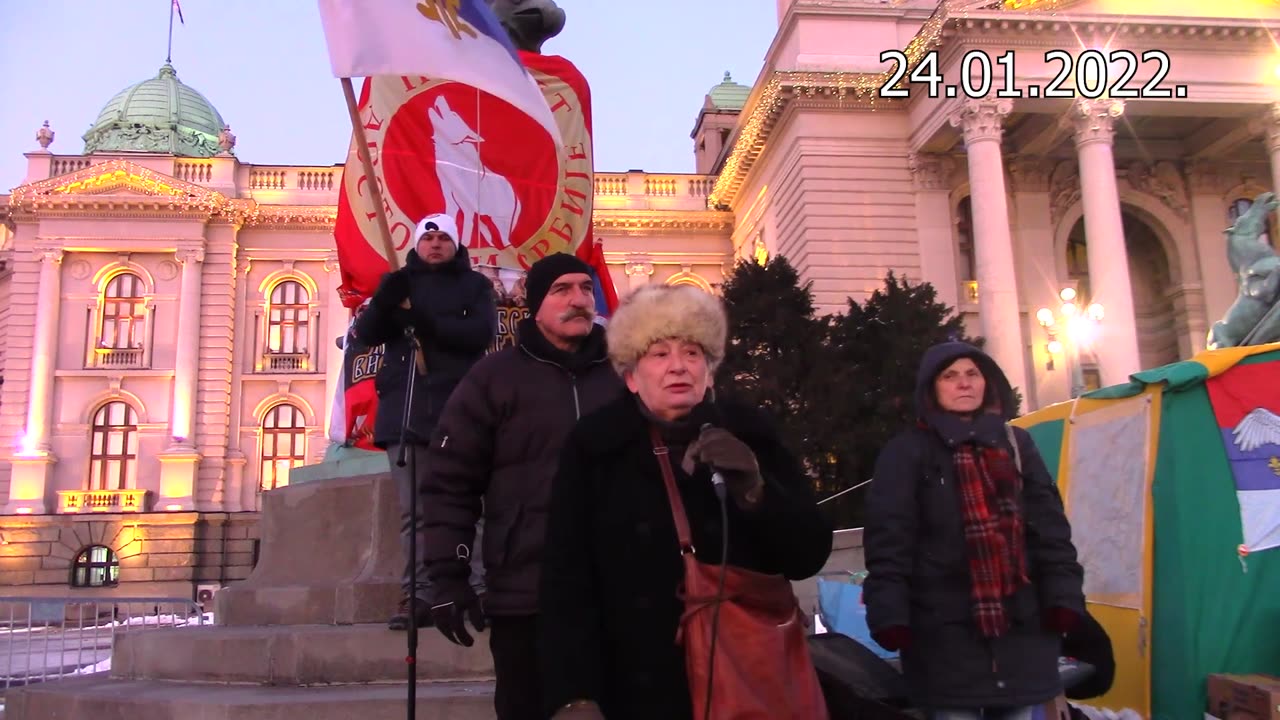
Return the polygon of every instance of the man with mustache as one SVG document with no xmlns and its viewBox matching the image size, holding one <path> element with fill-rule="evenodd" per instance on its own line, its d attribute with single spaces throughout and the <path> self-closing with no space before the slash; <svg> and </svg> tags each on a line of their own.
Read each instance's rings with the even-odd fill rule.
<svg viewBox="0 0 1280 720">
<path fill-rule="evenodd" d="M 475 642 L 464 624 L 467 619 L 478 632 L 491 625 L 490 644 L 496 675 L 495 706 L 499 720 L 543 717 L 535 638 L 540 564 L 552 481 L 563 443 L 577 419 L 611 402 L 626 390 L 607 359 L 604 330 L 596 321 L 594 288 L 589 266 L 571 254 L 552 254 L 532 265 L 525 279 L 529 316 L 518 325 L 516 345 L 493 353 L 475 365 L 447 401 L 433 437 L 428 475 L 424 490 L 426 562 L 433 589 L 432 623 L 450 641 L 469 647 Z M 483 506 L 484 529 L 481 549 L 487 590 L 482 602 L 468 582 L 477 521 Z"/>
</svg>

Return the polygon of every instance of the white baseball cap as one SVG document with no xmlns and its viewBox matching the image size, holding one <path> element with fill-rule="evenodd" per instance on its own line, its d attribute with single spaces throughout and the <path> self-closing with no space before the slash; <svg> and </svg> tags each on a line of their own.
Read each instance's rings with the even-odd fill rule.
<svg viewBox="0 0 1280 720">
<path fill-rule="evenodd" d="M 458 233 L 455 221 L 450 216 L 443 214 L 433 214 L 420 221 L 415 228 L 414 237 L 415 243 L 421 239 L 424 234 L 430 231 L 444 232 L 454 243 L 455 247 L 459 247 Z"/>
</svg>

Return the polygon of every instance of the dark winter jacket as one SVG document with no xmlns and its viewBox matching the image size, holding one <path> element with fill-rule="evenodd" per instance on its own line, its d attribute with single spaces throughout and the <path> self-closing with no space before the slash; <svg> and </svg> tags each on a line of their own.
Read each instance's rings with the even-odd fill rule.
<svg viewBox="0 0 1280 720">
<path fill-rule="evenodd" d="M 467 249 L 459 248 L 454 261 L 432 269 L 412 249 L 408 254 L 405 266 L 394 272 L 407 274 L 410 279 L 410 310 L 383 306 L 375 300 L 356 320 L 353 330 L 360 341 L 371 347 L 385 344 L 382 364 L 375 379 L 378 402 L 374 431 L 374 444 L 383 448 L 400 442 L 409 377 L 413 372 L 416 376 L 407 440 L 419 444 L 427 443 L 445 402 L 464 375 L 485 353 L 496 333 L 497 315 L 490 281 L 471 267 Z M 403 331 L 407 325 L 413 325 L 425 352 L 426 376 L 417 375 L 413 349 Z"/>
<path fill-rule="evenodd" d="M 555 481 L 540 597 L 539 652 L 547 713 L 573 699 L 596 699 L 608 720 L 651 719 L 678 720 L 692 718 L 683 650 L 675 641 L 683 604 L 676 594 L 683 579 L 683 567 L 671 509 L 648 429 L 649 423 L 634 396 L 627 396 L 579 423 L 566 444 Z M 754 408 L 702 403 L 686 423 L 686 442 L 668 437 L 675 475 L 690 524 L 696 556 L 705 563 L 719 563 L 722 555 L 720 510 L 705 466 L 686 476 L 680 467 L 684 447 L 705 421 L 727 429 L 753 449 L 767 485 L 761 507 L 749 515 L 728 502 L 730 564 L 799 580 L 818 573 L 832 548 L 832 527 L 819 512 L 808 481 L 796 459 L 784 447 L 775 428 Z"/>
<path fill-rule="evenodd" d="M 553 347 L 530 318 L 519 323 L 517 345 L 494 353 L 481 360 L 458 386 L 442 414 L 431 449 L 425 489 L 424 515 L 428 574 L 432 579 L 466 578 L 470 568 L 456 556 L 458 546 L 473 547 L 475 523 L 480 516 L 482 500 L 485 523 L 481 547 L 487 591 L 483 606 L 488 615 L 525 616 L 538 612 L 537 592 L 552 480 L 563 443 L 576 421 L 622 394 L 624 386 L 607 359 L 603 328 L 596 325 L 578 352 L 571 354 Z"/>
<path fill-rule="evenodd" d="M 923 427 L 913 428 L 892 439 L 879 456 L 867 501 L 864 549 L 869 575 L 863 587 L 869 625 L 873 634 L 896 625 L 910 628 L 913 644 L 901 653 L 903 670 L 915 703 L 929 708 L 1023 706 L 1045 702 L 1062 692 L 1057 665 L 1061 638 L 1042 629 L 1042 612 L 1060 606 L 1084 615 L 1083 570 L 1078 562 L 1059 492 L 1028 432 L 1015 427 L 1024 483 L 1022 503 L 1030 583 L 1004 602 L 1012 627 L 1005 636 L 989 641 L 982 637 L 973 618 L 968 562 L 959 488 L 952 458 L 954 448 L 967 440 L 1011 450 L 1005 426 L 1008 410 L 1014 408 L 1012 388 L 994 360 L 965 343 L 948 343 L 931 348 L 923 359 L 918 378 L 916 401 Z M 959 357 L 972 357 L 986 379 L 988 410 L 968 421 L 936 408 L 933 385 L 937 375 Z"/>
</svg>

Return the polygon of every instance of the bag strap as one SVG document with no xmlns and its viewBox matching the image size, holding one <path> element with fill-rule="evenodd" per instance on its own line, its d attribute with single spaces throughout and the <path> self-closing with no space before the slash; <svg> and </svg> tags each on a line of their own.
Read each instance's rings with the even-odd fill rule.
<svg viewBox="0 0 1280 720">
<path fill-rule="evenodd" d="M 1014 455 L 1015 467 L 1020 476 L 1022 473 L 1022 467 L 1020 447 L 1014 432 L 1012 425 L 1006 423 L 1005 428 Z"/>
<path fill-rule="evenodd" d="M 672 512 L 682 556 L 696 552 L 692 543 L 690 529 L 682 500 L 677 488 L 673 470 L 669 457 L 669 448 L 665 445 L 657 428 L 651 425 L 650 430 L 653 451 L 659 462 Z"/>
</svg>

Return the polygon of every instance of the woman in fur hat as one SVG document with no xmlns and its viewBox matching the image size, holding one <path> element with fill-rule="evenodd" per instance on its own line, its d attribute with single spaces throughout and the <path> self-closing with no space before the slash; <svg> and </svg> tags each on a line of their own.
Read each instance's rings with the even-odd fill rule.
<svg viewBox="0 0 1280 720">
<path fill-rule="evenodd" d="M 668 453 L 690 527 L 695 557 L 703 563 L 721 563 L 721 511 L 712 485 L 710 466 L 720 471 L 726 484 L 730 565 L 801 580 L 819 573 L 831 551 L 832 527 L 818 511 L 806 475 L 761 411 L 713 400 L 709 385 L 725 350 L 727 320 L 720 299 L 691 286 L 645 286 L 624 300 L 610 321 L 607 337 L 610 359 L 632 393 L 579 422 L 567 441 L 553 487 L 539 598 L 539 644 L 547 709 L 556 718 L 693 718 L 683 650 L 676 641 L 683 605 L 678 595 L 684 572 L 673 516 L 650 428 L 657 428 Z"/>
</svg>

